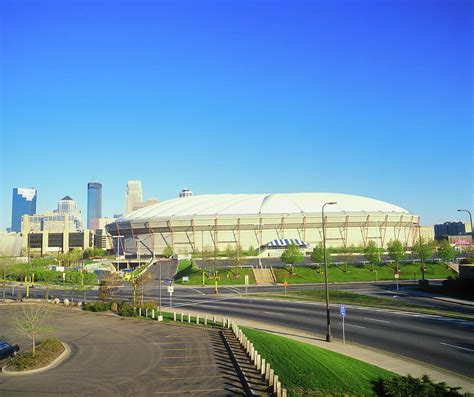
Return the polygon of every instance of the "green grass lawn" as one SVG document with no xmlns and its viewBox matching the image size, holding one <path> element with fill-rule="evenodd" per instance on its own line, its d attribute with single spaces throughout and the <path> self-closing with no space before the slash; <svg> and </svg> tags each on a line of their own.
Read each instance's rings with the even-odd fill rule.
<svg viewBox="0 0 474 397">
<path fill-rule="evenodd" d="M 377 271 L 372 271 L 372 265 L 347 265 L 347 272 L 344 272 L 344 266 L 329 265 L 328 272 L 328 276 L 329 282 L 368 281 L 383 280 L 394 280 L 394 273 L 393 268 L 387 265 L 380 265 L 373 268 Z M 295 274 L 291 274 L 288 268 L 274 268 L 274 272 L 278 283 L 282 283 L 286 281 L 289 283 L 305 283 L 324 282 L 324 271 L 319 272 L 316 268 L 304 267 L 294 267 Z M 444 279 L 455 274 L 452 270 L 448 269 L 446 265 L 442 264 L 428 264 L 425 273 L 425 279 Z M 400 280 L 413 279 L 421 279 L 422 277 L 419 265 L 405 264 L 400 265 Z"/>
<path fill-rule="evenodd" d="M 202 285 L 202 272 L 195 264 L 195 263 L 188 260 L 183 260 L 179 262 L 175 282 L 177 283 L 187 285 Z M 223 269 L 219 271 L 219 278 L 218 285 L 243 285 L 245 281 L 245 275 L 249 275 L 249 284 L 255 284 L 255 279 L 251 268 L 241 268 L 237 269 L 233 268 L 234 269 Z M 206 276 L 205 281 L 205 285 L 214 285 L 214 280 Z M 183 282 L 182 278 L 186 276 L 189 277 L 189 282 Z"/>
<path fill-rule="evenodd" d="M 376 395 L 373 389 L 372 382 L 380 378 L 392 378 L 395 374 L 380 368 L 343 355 L 310 345 L 272 334 L 248 328 L 243 328 L 244 332 L 253 343 L 257 351 L 269 362 L 290 396 L 339 396 L 348 395 L 367 396 Z"/>
<path fill-rule="evenodd" d="M 348 265 L 346 273 L 344 266 L 340 266 L 330 265 L 328 271 L 329 282 L 368 281 L 375 281 L 377 275 L 377 280 L 394 280 L 394 273 L 393 268 L 387 265 L 380 265 L 373 268 L 377 271 L 372 271 L 372 265 Z M 288 268 L 273 268 L 278 283 L 283 283 L 286 281 L 291 284 L 304 283 L 320 283 L 324 282 L 324 273 L 319 271 L 315 268 L 294 266 L 295 274 L 291 274 Z M 230 269 L 224 269 L 219 271 L 220 280 L 218 285 L 243 285 L 245 275 L 249 275 L 249 284 L 255 284 L 255 279 L 251 268 L 243 268 L 237 269 L 234 268 Z M 183 284 L 196 285 L 202 285 L 202 274 L 200 269 L 192 262 L 188 260 L 182 260 L 179 263 L 175 282 L 182 284 L 182 277 L 186 276 L 189 277 L 189 282 Z M 428 264 L 425 273 L 425 279 L 443 279 L 456 274 L 442 264 Z M 420 265 L 405 264 L 400 266 L 400 279 L 404 280 L 409 279 L 421 279 Z M 213 285 L 214 281 L 206 276 L 206 285 Z"/>
</svg>

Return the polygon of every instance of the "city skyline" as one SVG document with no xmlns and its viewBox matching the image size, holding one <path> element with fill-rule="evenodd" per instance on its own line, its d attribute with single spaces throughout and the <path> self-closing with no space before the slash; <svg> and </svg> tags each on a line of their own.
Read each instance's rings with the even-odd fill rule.
<svg viewBox="0 0 474 397">
<path fill-rule="evenodd" d="M 63 3 L 27 3 L 2 1 L 5 34 L 2 39 L 3 88 L 1 154 L 0 229 L 8 228 L 11 211 L 11 192 L 14 187 L 35 186 L 39 191 L 38 213 L 51 208 L 66 194 L 76 199 L 84 215 L 87 207 L 87 183 L 95 178 L 103 184 L 103 215 L 123 213 L 126 180 L 141 179 L 145 197 L 158 197 L 162 201 L 176 197 L 183 187 L 190 187 L 195 194 L 222 193 L 332 192 L 360 195 L 393 203 L 421 216 L 421 222 L 428 225 L 451 220 L 469 221 L 457 208 L 473 208 L 472 141 L 472 57 L 470 34 L 470 2 L 394 2 L 236 3 L 141 3 L 138 7 L 124 1 L 112 9 L 102 2 L 91 13 L 86 2 Z M 19 146 L 24 142 L 32 143 L 31 147 Z"/>
</svg>

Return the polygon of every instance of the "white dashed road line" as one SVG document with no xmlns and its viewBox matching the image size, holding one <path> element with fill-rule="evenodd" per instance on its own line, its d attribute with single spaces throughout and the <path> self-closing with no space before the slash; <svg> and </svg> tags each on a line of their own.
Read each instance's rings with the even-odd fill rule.
<svg viewBox="0 0 474 397">
<path fill-rule="evenodd" d="M 442 342 L 439 344 L 451 347 L 465 351 L 472 352 L 474 352 L 474 349 L 470 349 L 459 346 L 453 345 L 448 343 L 444 343 Z"/>
<path fill-rule="evenodd" d="M 377 319 L 369 318 L 363 318 L 366 320 L 378 322 L 385 323 L 390 323 L 390 321 Z"/>
</svg>

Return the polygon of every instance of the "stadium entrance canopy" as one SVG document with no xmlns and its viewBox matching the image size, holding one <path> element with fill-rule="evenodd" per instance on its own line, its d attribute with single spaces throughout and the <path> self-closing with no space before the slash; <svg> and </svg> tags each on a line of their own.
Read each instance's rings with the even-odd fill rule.
<svg viewBox="0 0 474 397">
<path fill-rule="evenodd" d="M 276 239 L 264 245 L 267 248 L 273 249 L 278 248 L 285 248 L 289 246 L 290 245 L 295 245 L 302 248 L 307 248 L 308 244 L 302 240 L 298 239 Z"/>
</svg>

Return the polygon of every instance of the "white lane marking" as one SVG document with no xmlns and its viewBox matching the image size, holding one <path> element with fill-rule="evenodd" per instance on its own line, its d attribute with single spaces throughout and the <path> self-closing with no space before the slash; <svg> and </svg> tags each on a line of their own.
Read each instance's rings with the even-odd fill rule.
<svg viewBox="0 0 474 397">
<path fill-rule="evenodd" d="M 474 349 L 470 349 L 459 346 L 453 345 L 448 343 L 444 343 L 442 342 L 439 344 L 451 347 L 458 349 L 467 351 L 472 352 L 474 352 Z"/>
<path fill-rule="evenodd" d="M 189 286 L 190 289 L 202 295 L 204 295 L 206 294 L 194 288 L 190 287 Z"/>
<path fill-rule="evenodd" d="M 365 329 L 367 327 L 356 325 L 346 323 L 345 326 L 347 326 L 352 327 Z"/>
<path fill-rule="evenodd" d="M 240 291 L 237 289 L 233 287 L 223 287 L 226 288 L 236 293 L 240 294 Z"/>
<path fill-rule="evenodd" d="M 365 318 L 363 319 L 373 321 L 385 323 L 390 323 L 390 321 L 377 319 L 369 318 Z"/>
<path fill-rule="evenodd" d="M 263 313 L 274 315 L 283 316 L 286 314 L 274 312 L 264 311 Z"/>
<path fill-rule="evenodd" d="M 299 309 L 295 308 L 291 308 L 288 310 L 293 311 L 306 312 L 309 310 L 305 309 Z"/>
</svg>

